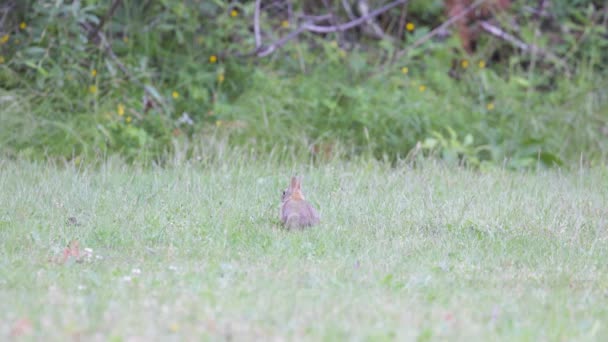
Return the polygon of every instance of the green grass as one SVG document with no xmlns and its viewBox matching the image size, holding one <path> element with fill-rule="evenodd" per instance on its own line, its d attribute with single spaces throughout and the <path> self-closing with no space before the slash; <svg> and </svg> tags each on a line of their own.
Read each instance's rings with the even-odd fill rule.
<svg viewBox="0 0 608 342">
<path fill-rule="evenodd" d="M 272 163 L 240 159 L 146 170 L 111 161 L 95 169 L 5 161 L 0 166 L 0 337 L 7 337 L 18 318 L 28 318 L 34 326 L 28 338 L 54 340 L 77 338 L 108 340 L 199 339 L 411 340 L 415 339 L 540 340 L 596 340 L 608 335 L 608 235 L 607 222 L 608 171 L 601 169 L 513 173 L 497 170 L 480 173 L 431 163 L 415 169 L 404 167 L 391 168 L 381 163 L 364 161 L 289 168 Z M 321 213 L 322 225 L 303 231 L 284 231 L 278 225 L 279 194 L 294 170 L 304 175 L 304 192 Z M 90 262 L 58 264 L 50 261 L 74 238 L 94 252 Z M 67 224 L 67 217 L 76 217 L 80 225 Z"/>
</svg>

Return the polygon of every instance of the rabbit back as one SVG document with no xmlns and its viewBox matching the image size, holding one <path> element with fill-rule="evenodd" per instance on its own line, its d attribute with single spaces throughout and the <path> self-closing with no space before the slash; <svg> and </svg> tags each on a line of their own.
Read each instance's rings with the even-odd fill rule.
<svg viewBox="0 0 608 342">
<path fill-rule="evenodd" d="M 315 225 L 320 222 L 319 214 L 310 203 L 304 200 L 287 200 L 282 204 L 281 217 L 282 223 L 289 228 L 301 228 Z"/>
</svg>

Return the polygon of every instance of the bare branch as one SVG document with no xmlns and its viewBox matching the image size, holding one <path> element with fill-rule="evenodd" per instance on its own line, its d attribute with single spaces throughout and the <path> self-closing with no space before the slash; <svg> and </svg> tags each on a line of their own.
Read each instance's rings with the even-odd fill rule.
<svg viewBox="0 0 608 342">
<path fill-rule="evenodd" d="M 399 40 L 403 35 L 405 26 L 406 26 L 407 10 L 407 4 L 408 3 L 404 4 L 402 10 L 400 14 L 398 30 L 398 33 L 397 36 Z"/>
<path fill-rule="evenodd" d="M 536 21 L 543 17 L 548 17 L 549 15 L 547 10 L 550 5 L 550 1 L 548 0 L 538 0 L 538 5 L 536 9 L 532 9 L 533 17 Z"/>
<path fill-rule="evenodd" d="M 569 70 L 566 62 L 561 59 L 557 56 L 550 52 L 542 49 L 532 44 L 527 44 L 521 40 L 498 27 L 493 25 L 486 21 L 481 21 L 480 26 L 483 30 L 496 37 L 503 40 L 508 42 L 523 51 L 532 53 L 537 54 L 550 60 L 561 67 L 565 69 L 569 75 Z"/>
<path fill-rule="evenodd" d="M 344 24 L 342 24 L 335 26 L 321 26 L 308 23 L 303 24 L 306 30 L 313 32 L 320 33 L 330 33 L 338 31 L 342 31 L 354 28 L 366 22 L 371 18 L 375 17 L 397 6 L 408 2 L 408 0 L 397 0 L 371 12 L 367 15 L 361 17 Z"/>
<path fill-rule="evenodd" d="M 265 57 L 269 55 L 292 39 L 296 37 L 305 30 L 305 27 L 301 26 L 284 37 L 274 42 L 266 48 L 253 52 L 259 57 Z"/>
<path fill-rule="evenodd" d="M 400 42 L 401 37 L 403 37 L 404 31 L 406 25 L 407 11 L 408 5 L 407 3 L 403 5 L 399 20 L 398 26 L 398 30 L 396 42 Z M 395 60 L 397 56 L 398 50 L 396 47 L 391 57 L 391 65 Z"/>
<path fill-rule="evenodd" d="M 291 22 L 293 13 L 292 15 L 293 10 L 291 0 L 286 0 L 287 6 L 287 16 L 289 22 L 290 20 Z"/>
<path fill-rule="evenodd" d="M 259 49 L 262 44 L 260 29 L 260 12 L 261 0 L 256 0 L 255 4 L 254 21 L 254 27 L 255 45 L 256 49 Z"/>
<path fill-rule="evenodd" d="M 303 15 L 299 15 L 297 19 L 300 19 L 305 21 L 316 22 L 328 21 L 331 19 L 331 15 L 330 14 L 318 15 L 309 15 L 301 14 Z"/>
<path fill-rule="evenodd" d="M 452 17 L 439 26 L 434 29 L 407 47 L 403 50 L 398 53 L 395 59 L 399 59 L 408 53 L 413 49 L 421 45 L 449 27 L 475 9 L 484 3 L 487 0 L 478 0 L 472 4 L 464 10 L 458 14 Z"/>
<path fill-rule="evenodd" d="M 133 76 L 123 63 L 120 60 L 116 55 L 112 49 L 111 45 L 108 41 L 105 35 L 101 32 L 97 32 L 97 37 L 99 38 L 99 42 L 101 46 L 106 53 L 115 63 L 119 68 L 127 77 L 131 81 L 135 83 L 139 86 L 144 86 L 137 78 Z M 85 24 L 85 28 L 94 29 L 89 26 Z"/>
<path fill-rule="evenodd" d="M 119 6 L 121 4 L 122 0 L 114 0 L 111 6 L 105 16 L 101 19 L 99 23 L 89 35 L 89 39 L 96 37 L 98 32 L 102 29 L 105 24 L 113 15 L 116 10 Z"/>
<path fill-rule="evenodd" d="M 329 15 L 330 15 L 330 19 L 329 20 L 331 25 L 336 26 L 338 25 L 336 20 L 336 16 L 334 15 L 333 10 L 328 1 L 329 0 L 322 0 L 323 3 L 325 8 L 326 8 Z M 340 31 L 342 31 L 341 29 Z M 342 36 L 341 38 L 343 38 Z"/>
<path fill-rule="evenodd" d="M 375 38 L 380 39 L 384 39 L 393 40 L 393 38 L 385 34 L 381 27 L 374 21 L 371 18 L 366 20 L 366 26 L 363 27 L 363 32 Z M 361 15 L 365 17 L 369 15 L 369 6 L 366 0 L 358 0 L 358 8 Z"/>
<path fill-rule="evenodd" d="M 269 55 L 292 39 L 296 37 L 306 29 L 302 26 L 291 32 L 286 36 L 279 39 L 266 47 L 261 46 L 253 51 L 246 55 L 256 55 L 259 57 L 264 57 Z M 320 16 L 309 16 L 309 22 L 320 21 L 324 21 L 329 19 L 329 15 L 324 15 Z"/>
<path fill-rule="evenodd" d="M 350 20 L 355 20 L 356 18 L 352 11 L 350 4 L 348 1 L 349 0 L 342 0 L 342 5 L 347 15 Z"/>
<path fill-rule="evenodd" d="M 99 45 L 105 52 L 108 56 L 118 67 L 125 75 L 129 81 L 133 83 L 142 88 L 146 96 L 144 96 L 144 110 L 146 111 L 153 106 L 153 102 L 148 97 L 154 98 L 166 112 L 166 107 L 164 102 L 162 98 L 155 96 L 154 92 L 150 92 L 148 86 L 144 85 L 138 78 L 133 75 L 130 71 L 122 62 L 114 52 L 110 43 L 102 32 L 98 30 L 97 35 L 99 39 Z M 83 25 L 85 29 L 89 31 L 94 29 L 89 25 L 85 23 Z"/>
<path fill-rule="evenodd" d="M 536 52 L 539 50 L 535 46 L 527 44 L 506 32 L 500 28 L 493 25 L 486 21 L 480 21 L 480 27 L 490 34 L 508 42 L 520 49 L 524 51 L 529 51 Z"/>
<path fill-rule="evenodd" d="M 268 46 L 263 48 L 258 48 L 246 55 L 256 55 L 259 57 L 264 57 L 269 55 L 285 44 L 290 40 L 293 39 L 303 32 L 308 31 L 320 33 L 328 33 L 351 29 L 364 23 L 371 18 L 375 17 L 401 4 L 405 4 L 409 0 L 397 0 L 389 4 L 375 10 L 366 15 L 344 24 L 328 26 L 321 26 L 312 24 L 316 20 L 309 20 L 293 31 L 286 36 L 279 39 Z M 313 17 L 318 21 L 322 21 L 327 20 L 332 16 L 328 15 Z"/>
<path fill-rule="evenodd" d="M 8 16 L 14 9 L 15 5 L 14 1 L 8 1 L 10 2 L 6 3 L 1 7 L 0 6 L 0 11 L 2 15 L 0 19 L 0 33 L 5 33 L 3 32 L 5 25 L 5 21 Z M 11 31 L 9 30 L 7 29 L 7 31 Z"/>
</svg>

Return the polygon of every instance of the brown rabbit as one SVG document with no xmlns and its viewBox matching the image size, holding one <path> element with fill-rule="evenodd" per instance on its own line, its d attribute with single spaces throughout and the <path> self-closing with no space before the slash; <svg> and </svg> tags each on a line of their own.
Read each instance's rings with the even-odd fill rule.
<svg viewBox="0 0 608 342">
<path fill-rule="evenodd" d="M 306 201 L 301 191 L 301 180 L 296 177 L 292 177 L 290 185 L 282 194 L 281 219 L 283 225 L 289 229 L 294 228 L 302 228 L 318 224 L 320 220 L 318 212 L 314 209 L 310 203 Z"/>
</svg>

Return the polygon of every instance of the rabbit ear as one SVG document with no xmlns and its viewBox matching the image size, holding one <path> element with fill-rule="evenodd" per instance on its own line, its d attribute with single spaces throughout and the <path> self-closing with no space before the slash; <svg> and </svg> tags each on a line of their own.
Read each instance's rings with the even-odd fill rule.
<svg viewBox="0 0 608 342">
<path fill-rule="evenodd" d="M 292 176 L 290 186 L 290 190 L 295 190 L 300 188 L 300 182 L 296 176 Z"/>
</svg>

